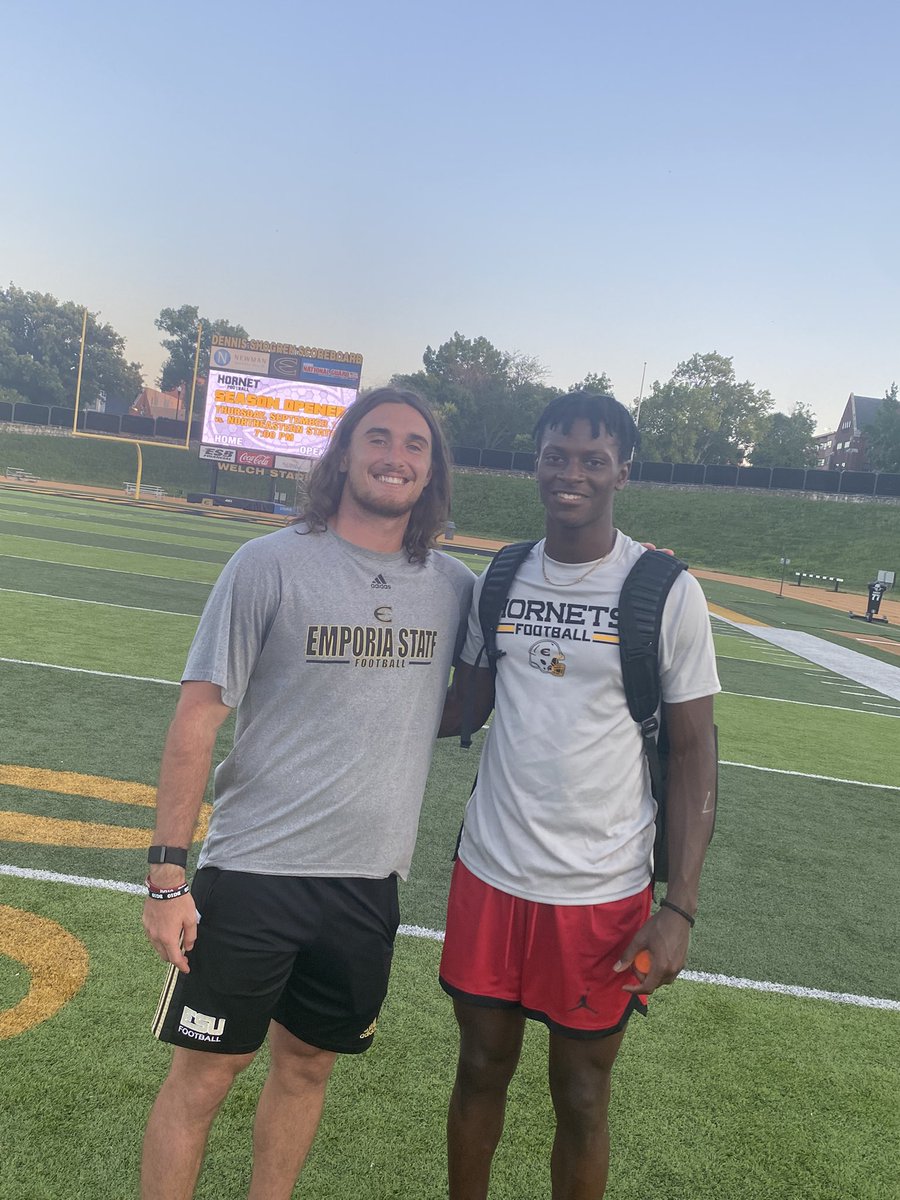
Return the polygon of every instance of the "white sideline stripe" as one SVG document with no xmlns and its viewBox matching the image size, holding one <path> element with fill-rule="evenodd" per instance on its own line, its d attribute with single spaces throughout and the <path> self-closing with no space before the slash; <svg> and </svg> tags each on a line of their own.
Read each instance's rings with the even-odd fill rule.
<svg viewBox="0 0 900 1200">
<path fill-rule="evenodd" d="M 21 660 L 13 658 L 0 657 L 0 662 L 6 662 L 15 665 L 27 665 L 41 668 L 137 681 L 180 686 L 180 682 L 151 677 L 147 677 L 53 664 L 31 660 Z M 894 719 L 894 713 L 869 713 L 846 706 L 832 706 L 785 699 L 777 697 L 770 697 L 723 691 L 722 695 L 828 709 L 845 712 L 858 712 L 862 715 L 877 715 Z M 136 611 L 162 612 L 166 615 L 189 616 L 193 619 L 200 619 L 194 614 L 169 613 L 165 610 L 139 609 Z M 87 603 L 103 603 L 94 601 L 83 601 Z M 14 590 L 0 588 L 0 591 Z M 28 594 L 43 595 L 38 593 L 24 593 Z M 809 776 L 815 778 L 827 778 L 816 776 Z M 130 607 L 114 605 L 112 607 Z"/>
<path fill-rule="evenodd" d="M 191 561 L 185 556 L 160 554 L 152 551 L 138 550 L 129 550 L 117 548 L 92 547 L 88 544 L 89 548 L 100 549 L 105 549 L 112 553 L 159 559 L 167 561 Z M 4 534 L 3 536 L 15 537 L 21 540 L 29 540 L 42 542 L 48 540 L 37 535 L 17 534 Z M 73 545 L 84 546 L 84 543 L 75 543 L 59 542 L 60 545 Z M 201 547 L 188 547 L 181 548 L 190 549 L 200 549 Z M 44 560 L 30 559 L 33 561 L 46 561 Z M 225 562 L 218 564 L 223 568 Z M 75 532 L 67 529 L 66 532 Z M 79 564 L 66 564 L 70 566 Z M 25 556 L 13 556 L 17 557 L 27 557 Z M 149 541 L 150 545 L 155 544 Z M 218 565 L 212 563 L 208 565 Z"/>
<path fill-rule="evenodd" d="M 121 567 L 113 568 L 72 562 L 68 561 L 44 559 L 26 555 L 13 555 L 0 551 L 0 558 L 11 558 L 19 561 L 34 562 L 61 567 L 71 567 L 84 570 L 104 571 L 108 573 L 123 574 L 137 577 L 164 580 L 168 582 L 190 583 L 209 588 L 213 586 L 211 581 L 182 578 L 173 579 L 172 575 L 160 575 L 128 569 Z"/>
<path fill-rule="evenodd" d="M 14 658 L 0 657 L 0 661 L 16 665 L 26 665 L 35 667 L 75 673 L 82 673 L 97 676 L 122 679 L 134 681 L 155 683 L 170 686 L 180 686 L 180 682 L 150 677 L 144 677 L 127 674 L 109 672 L 98 670 L 59 665 L 30 660 L 21 660 Z"/>
<path fill-rule="evenodd" d="M 789 996 L 795 998 L 824 1000 L 831 1002 L 892 1011 L 900 1011 L 900 1001 L 845 993 L 833 992 L 796 985 L 790 985 L 703 972 L 682 971 L 679 978 L 699 983 L 706 983 L 740 989 L 746 989 Z"/>
<path fill-rule="evenodd" d="M 796 771 L 755 765 L 720 759 L 720 765 L 728 766 L 769 773 L 775 773 L 803 778 L 855 786 L 887 790 L 900 791 L 900 786 L 854 780 Z"/>
<path fill-rule="evenodd" d="M 170 610 L 160 610 L 145 607 L 119 604 L 95 600 L 66 596 L 62 596 L 25 590 L 0 587 L 1 592 L 79 603 L 92 604 L 120 609 L 178 617 L 190 617 L 194 619 L 199 619 L 199 614 L 187 614 Z"/>
<path fill-rule="evenodd" d="M 778 697 L 757 695 L 723 690 L 720 694 L 724 696 L 731 696 L 773 702 L 793 704 L 808 707 L 813 707 L 843 712 L 858 713 L 862 715 L 873 715 L 890 716 L 890 713 L 867 713 L 861 709 L 843 705 L 835 706 L 806 701 L 799 701 Z M 843 693 L 856 698 L 869 695 L 873 692 L 853 693 Z M 870 703 L 877 703 L 875 700 Z"/>
<path fill-rule="evenodd" d="M 170 686 L 180 686 L 180 682 L 149 677 L 143 677 L 82 668 L 71 667 L 28 660 L 0 657 L 0 662 L 44 668 L 134 681 L 155 683 Z M 721 765 L 781 774 L 863 787 L 900 791 L 900 786 L 853 780 L 808 773 L 760 766 L 728 760 L 720 760 Z M 858 711 L 840 706 L 836 706 L 839 711 Z M 766 700 L 770 697 L 747 697 L 749 698 Z M 742 693 L 721 693 L 742 696 Z M 788 703 L 804 703 L 795 701 L 782 701 Z M 890 716 L 891 714 L 862 714 Z M 835 706 L 815 706 L 831 708 Z"/>
<path fill-rule="evenodd" d="M 900 1001 L 824 990 L 703 972 L 683 971 L 679 977 L 688 981 L 741 989 L 780 994 L 803 999 L 818 999 L 831 1002 L 900 1012 Z M 120 881 L 96 879 L 4 864 L 0 864 L 0 873 L 25 879 L 68 884 L 122 892 L 137 895 L 145 895 L 145 886 Z M 440 942 L 444 942 L 445 932 L 415 925 L 400 925 L 398 931 L 401 935 Z"/>
<path fill-rule="evenodd" d="M 398 928 L 398 933 L 406 936 L 435 941 L 443 943 L 445 939 L 445 935 L 444 931 L 430 929 L 422 926 L 401 924 Z"/>
<path fill-rule="evenodd" d="M 116 891 L 139 895 L 146 895 L 146 886 L 121 881 L 98 879 L 84 876 L 72 875 L 46 870 L 30 868 L 22 868 L 9 864 L 0 864 L 0 875 L 7 875 L 30 880 L 35 880 L 43 882 L 64 883 L 77 886 Z"/>
<path fill-rule="evenodd" d="M 779 661 L 768 657 L 756 658 L 746 658 L 742 656 L 725 654 L 717 651 L 717 659 L 726 659 L 733 662 L 766 665 L 773 665 L 778 666 L 784 669 L 801 671 L 806 674 L 812 674 L 798 664 Z M 826 673 L 823 667 L 820 673 Z"/>
</svg>

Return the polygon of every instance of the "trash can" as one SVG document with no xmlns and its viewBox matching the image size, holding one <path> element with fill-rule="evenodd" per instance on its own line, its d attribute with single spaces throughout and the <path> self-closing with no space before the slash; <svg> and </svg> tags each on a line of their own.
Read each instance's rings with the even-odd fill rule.
<svg viewBox="0 0 900 1200">
<path fill-rule="evenodd" d="M 453 539 L 457 528 L 454 522 L 448 521 L 445 526 L 444 539 L 448 541 Z"/>
</svg>

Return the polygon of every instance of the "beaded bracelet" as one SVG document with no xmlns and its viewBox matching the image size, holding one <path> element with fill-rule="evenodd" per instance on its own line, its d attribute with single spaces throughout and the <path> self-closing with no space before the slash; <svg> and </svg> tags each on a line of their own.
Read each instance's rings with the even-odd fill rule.
<svg viewBox="0 0 900 1200">
<path fill-rule="evenodd" d="M 170 900 L 178 898 L 186 894 L 190 891 L 190 884 L 186 882 L 178 888 L 159 888 L 152 883 L 148 874 L 145 882 L 148 890 L 149 898 L 156 900 Z"/>
<path fill-rule="evenodd" d="M 660 902 L 660 907 L 665 907 L 670 909 L 685 919 L 692 928 L 695 924 L 695 917 L 690 914 L 664 897 Z"/>
</svg>

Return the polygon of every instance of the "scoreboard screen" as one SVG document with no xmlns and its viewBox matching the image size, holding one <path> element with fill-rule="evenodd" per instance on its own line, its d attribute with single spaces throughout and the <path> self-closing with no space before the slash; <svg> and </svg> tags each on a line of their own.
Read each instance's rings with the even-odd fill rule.
<svg viewBox="0 0 900 1200">
<path fill-rule="evenodd" d="M 300 466 L 300 460 L 318 458 L 324 451 L 337 420 L 358 395 L 362 356 L 250 340 L 213 336 L 201 441 L 200 458 L 218 461 L 273 466 L 275 457 L 294 461 L 278 465 Z"/>
</svg>

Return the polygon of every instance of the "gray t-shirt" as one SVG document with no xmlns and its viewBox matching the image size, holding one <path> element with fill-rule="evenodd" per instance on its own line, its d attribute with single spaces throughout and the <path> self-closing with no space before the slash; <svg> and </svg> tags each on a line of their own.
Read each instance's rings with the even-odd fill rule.
<svg viewBox="0 0 900 1200">
<path fill-rule="evenodd" d="M 224 703 L 237 709 L 234 747 L 216 770 L 214 810 L 198 864 L 251 872 L 297 876 L 407 877 L 421 804 L 451 664 L 471 596 L 474 575 L 456 559 L 432 550 L 424 564 L 410 564 L 405 553 L 383 554 L 360 549 L 331 533 L 308 533 L 303 526 L 291 526 L 244 544 L 225 567 L 210 596 L 188 657 L 182 680 L 208 681 L 221 686 Z"/>
</svg>

